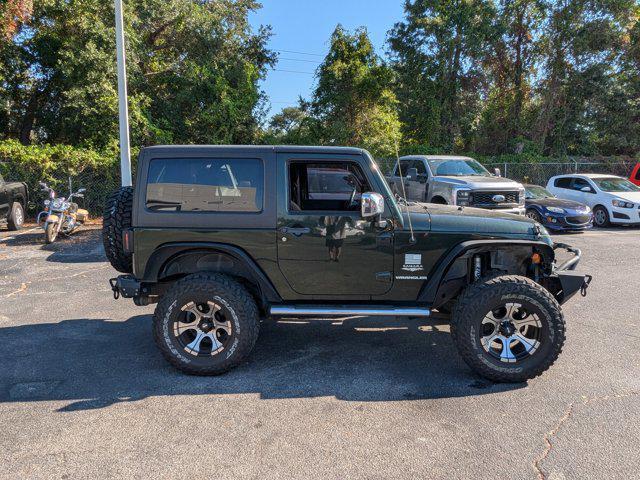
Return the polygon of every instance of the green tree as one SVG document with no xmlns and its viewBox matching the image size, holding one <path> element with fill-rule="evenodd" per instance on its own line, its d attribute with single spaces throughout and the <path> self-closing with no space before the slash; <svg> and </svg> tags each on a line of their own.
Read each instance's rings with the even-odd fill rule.
<svg viewBox="0 0 640 480">
<path fill-rule="evenodd" d="M 365 29 L 361 28 L 351 34 L 338 25 L 331 37 L 330 50 L 317 72 L 317 86 L 314 92 L 310 107 L 310 111 L 317 123 L 312 126 L 312 133 L 321 143 L 329 144 L 357 146 L 368 149 L 376 156 L 389 156 L 394 154 L 396 143 L 400 141 L 400 124 L 397 111 L 397 100 L 391 88 L 393 76 L 391 70 L 381 62 L 377 55 Z"/>
<path fill-rule="evenodd" d="M 248 143 L 255 139 L 258 129 L 258 116 L 264 97 L 257 84 L 276 57 L 265 46 L 270 33 L 265 27 L 254 33 L 248 22 L 248 14 L 260 6 L 255 0 L 126 0 L 125 7 L 132 141 L 138 145 L 162 142 L 207 143 Z M 23 143 L 46 141 L 103 148 L 117 141 L 117 99 L 113 3 L 100 0 L 39 0 L 35 5 L 29 22 L 17 31 L 0 52 L 0 112 L 1 130 L 5 137 L 19 138 Z"/>
<path fill-rule="evenodd" d="M 521 150 L 523 140 L 528 140 L 531 105 L 533 98 L 532 85 L 537 64 L 540 58 L 540 35 L 548 4 L 540 0 L 499 0 L 495 25 L 497 34 L 492 38 L 490 49 L 484 61 L 488 91 L 484 104 L 475 144 L 476 150 L 482 153 L 498 154 L 510 150 Z"/>
<path fill-rule="evenodd" d="M 538 115 L 534 127 L 535 139 L 544 152 L 552 155 L 606 153 L 617 153 L 612 151 L 598 152 L 602 137 L 608 136 L 610 127 L 600 121 L 611 113 L 611 108 L 617 108 L 610 95 L 620 89 L 619 81 L 625 77 L 624 43 L 629 34 L 629 24 L 637 21 L 637 0 L 615 0 L 579 1 L 562 0 L 554 3 L 544 30 L 542 41 L 544 60 L 539 91 Z"/>
<path fill-rule="evenodd" d="M 270 121 L 269 126 L 262 139 L 264 143 L 271 144 L 302 145 L 314 143 L 317 140 L 314 137 L 317 127 L 317 121 L 310 115 L 308 103 L 301 99 L 297 107 L 284 107 L 281 112 L 273 116 Z"/>
<path fill-rule="evenodd" d="M 395 25 L 389 35 L 389 42 L 392 65 L 397 75 L 396 93 L 401 106 L 400 111 L 404 134 L 408 142 L 438 147 L 444 150 L 467 147 L 474 131 L 481 106 L 483 83 L 484 78 L 481 66 L 491 40 L 495 34 L 495 8 L 490 0 L 406 0 L 405 5 L 405 20 Z"/>
</svg>

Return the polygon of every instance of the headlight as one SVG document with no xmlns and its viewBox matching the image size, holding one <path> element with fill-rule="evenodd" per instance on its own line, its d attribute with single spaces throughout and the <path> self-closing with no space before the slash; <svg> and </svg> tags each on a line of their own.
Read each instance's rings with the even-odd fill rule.
<svg viewBox="0 0 640 480">
<path fill-rule="evenodd" d="M 633 208 L 634 204 L 633 203 L 622 200 L 615 199 L 613 200 L 612 201 L 612 205 L 616 207 L 623 208 Z"/>
<path fill-rule="evenodd" d="M 561 214 L 565 213 L 565 210 L 561 208 L 552 206 L 550 207 L 546 207 L 546 210 L 550 212 L 555 213 Z"/>
<path fill-rule="evenodd" d="M 57 209 L 62 209 L 64 202 L 64 200 L 59 198 L 57 198 L 53 200 L 52 204 L 52 208 Z"/>
<path fill-rule="evenodd" d="M 456 197 L 456 205 L 463 206 L 467 206 L 469 205 L 470 195 L 470 190 L 457 190 Z"/>
</svg>

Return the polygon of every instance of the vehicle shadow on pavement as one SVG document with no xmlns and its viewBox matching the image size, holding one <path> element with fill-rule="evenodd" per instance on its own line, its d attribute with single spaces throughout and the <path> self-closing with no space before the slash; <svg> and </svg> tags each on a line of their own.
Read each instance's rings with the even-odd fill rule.
<svg viewBox="0 0 640 480">
<path fill-rule="evenodd" d="M 481 395 L 521 388 L 527 384 L 494 384 L 475 376 L 457 355 L 443 320 L 350 318 L 343 321 L 304 321 L 300 320 L 264 321 L 255 350 L 248 362 L 224 375 L 216 377 L 195 377 L 182 374 L 166 363 L 152 341 L 150 316 L 135 316 L 124 322 L 98 319 L 67 320 L 59 322 L 0 328 L 0 402 L 60 401 L 69 403 L 59 408 L 59 412 L 98 409 L 122 402 L 130 402 L 153 396 L 198 395 L 258 394 L 264 399 L 278 399 L 328 396 L 347 401 L 400 401 Z"/>
<path fill-rule="evenodd" d="M 9 247 L 34 247 L 46 252 L 52 253 L 45 259 L 50 262 L 63 263 L 79 263 L 104 262 L 105 258 L 100 229 L 90 227 L 81 229 L 68 236 L 61 235 L 53 244 L 45 244 L 43 231 L 39 230 L 35 232 L 21 233 L 12 238 L 4 241 L 3 244 Z"/>
</svg>

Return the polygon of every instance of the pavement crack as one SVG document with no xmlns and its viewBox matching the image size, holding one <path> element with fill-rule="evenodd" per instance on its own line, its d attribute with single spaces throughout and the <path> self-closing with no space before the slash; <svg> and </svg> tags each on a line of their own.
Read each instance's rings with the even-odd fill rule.
<svg viewBox="0 0 640 480">
<path fill-rule="evenodd" d="M 544 435 L 545 448 L 541 454 L 533 461 L 532 465 L 536 473 L 539 480 L 546 480 L 546 476 L 541 467 L 542 462 L 548 457 L 552 450 L 553 446 L 551 439 L 555 437 L 564 424 L 572 417 L 576 407 L 576 402 L 571 402 L 566 409 L 564 413 L 552 429 Z M 633 391 L 624 393 L 590 397 L 586 396 L 581 396 L 581 405 L 586 406 L 596 402 L 612 400 L 639 395 L 639 391 Z"/>
<path fill-rule="evenodd" d="M 546 476 L 541 468 L 541 463 L 547 458 L 551 451 L 553 446 L 551 440 L 558 432 L 564 423 L 570 418 L 573 413 L 575 403 L 571 402 L 560 419 L 556 424 L 553 429 L 546 433 L 544 438 L 545 446 L 544 451 L 533 461 L 533 467 L 537 474 L 539 480 L 545 480 Z"/>
<path fill-rule="evenodd" d="M 16 295 L 21 293 L 25 291 L 28 287 L 28 285 L 32 282 L 27 282 L 25 283 L 23 282 L 20 287 L 16 290 L 10 293 L 5 295 L 5 298 L 9 298 Z"/>
</svg>

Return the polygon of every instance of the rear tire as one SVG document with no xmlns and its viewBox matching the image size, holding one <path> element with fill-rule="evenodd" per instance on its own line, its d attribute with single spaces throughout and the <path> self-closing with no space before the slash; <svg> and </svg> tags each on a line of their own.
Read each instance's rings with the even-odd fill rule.
<svg viewBox="0 0 640 480">
<path fill-rule="evenodd" d="M 560 306 L 554 297 L 544 288 L 526 277 L 507 275 L 483 279 L 469 286 L 460 296 L 453 311 L 451 327 L 452 338 L 463 360 L 477 373 L 495 382 L 522 382 L 535 377 L 547 370 L 556 360 L 561 352 L 565 339 L 565 322 Z"/>
<path fill-rule="evenodd" d="M 9 230 L 14 231 L 20 230 L 24 222 L 25 215 L 24 210 L 22 204 L 18 202 L 13 202 L 7 221 L 8 227 Z"/>
<path fill-rule="evenodd" d="M 259 315 L 256 303 L 247 290 L 239 283 L 230 277 L 222 274 L 192 274 L 178 281 L 164 294 L 155 311 L 153 321 L 154 339 L 166 360 L 182 372 L 195 375 L 216 375 L 224 373 L 233 368 L 246 359 L 252 351 L 259 333 Z"/>
<path fill-rule="evenodd" d="M 111 195 L 107 200 L 103 216 L 103 228 L 102 232 L 104 249 L 107 257 L 113 268 L 122 273 L 132 273 L 133 269 L 132 260 L 132 254 L 124 251 L 123 238 L 123 232 L 131 227 L 132 223 L 133 193 L 133 187 L 122 187 Z"/>
</svg>

